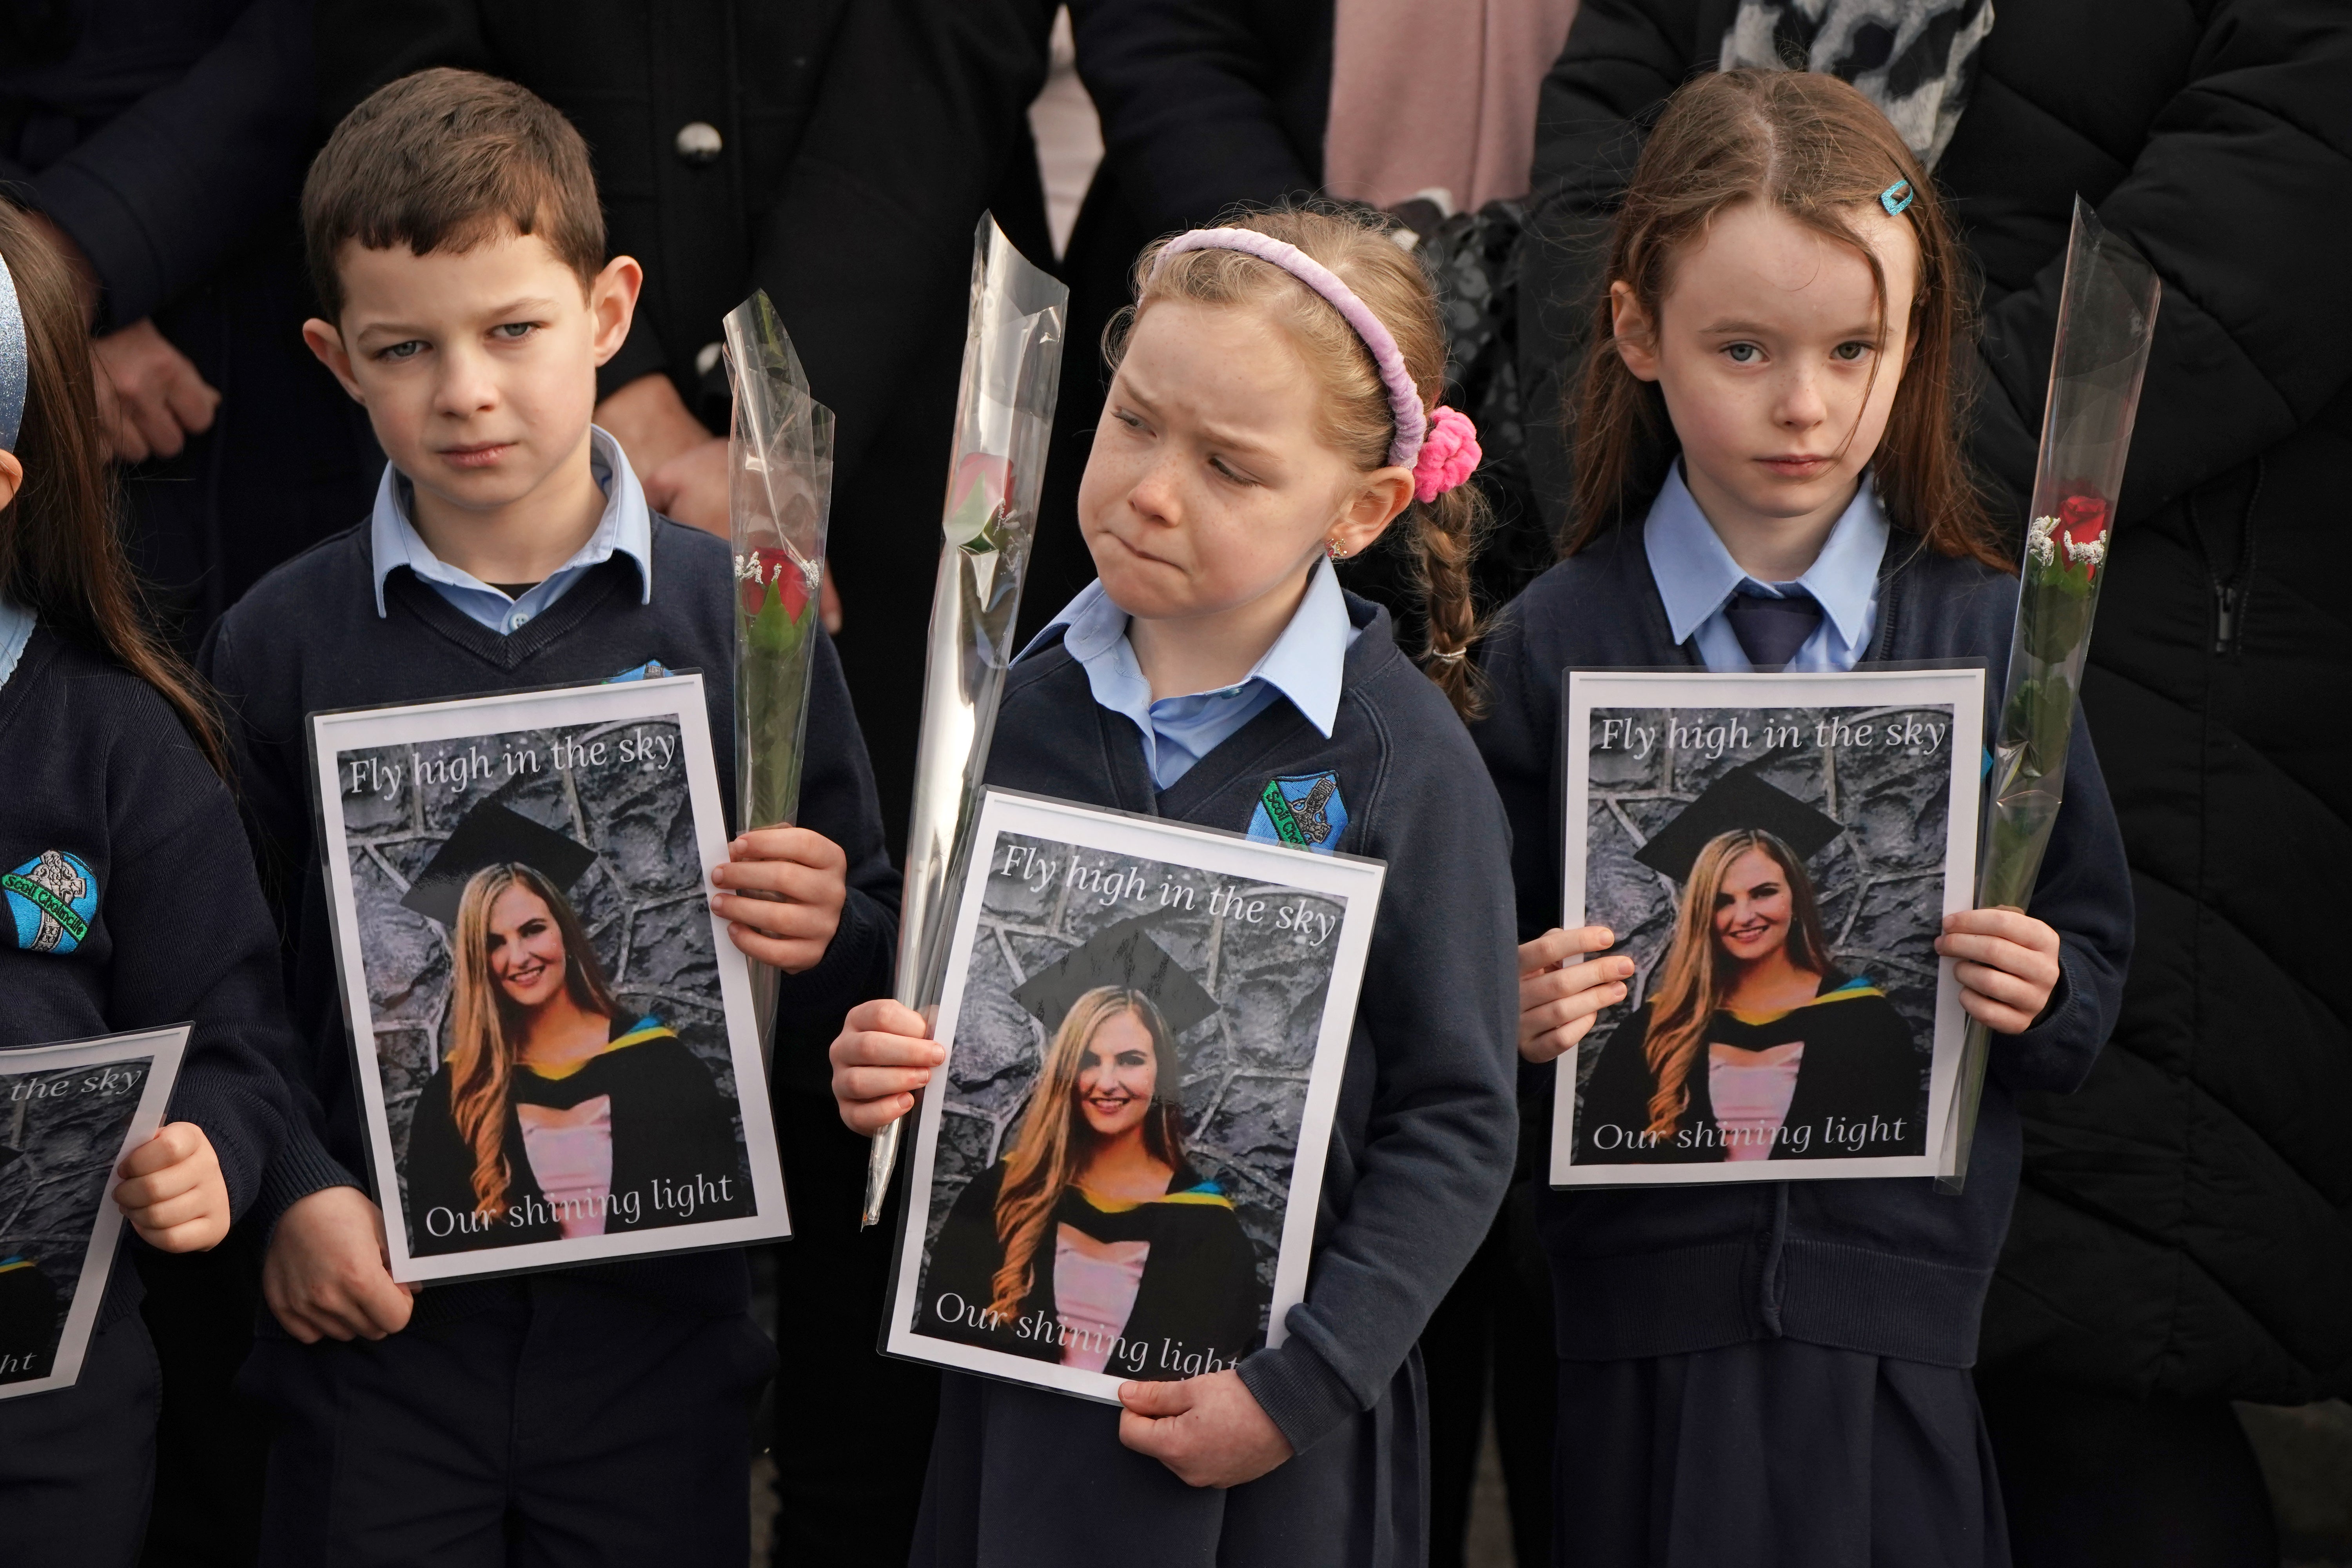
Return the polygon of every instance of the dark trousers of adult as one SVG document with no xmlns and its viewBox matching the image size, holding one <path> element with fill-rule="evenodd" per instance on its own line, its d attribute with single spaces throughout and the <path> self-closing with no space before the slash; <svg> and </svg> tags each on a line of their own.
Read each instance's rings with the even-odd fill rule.
<svg viewBox="0 0 2352 1568">
<path fill-rule="evenodd" d="M 154 1349 L 139 1314 L 132 1310 L 93 1334 L 74 1386 L 0 1402 L 0 1560 L 13 1568 L 127 1568 L 137 1560 L 152 1489 L 154 1435 L 161 1384 Z"/>
<path fill-rule="evenodd" d="M 2229 1401 L 2130 1397 L 2078 1387 L 2043 1376 L 2008 1372 L 1979 1377 L 1979 1394 L 2000 1475 L 2015 1568 L 2277 1568 L 2280 1552 L 2267 1486 L 2252 1446 Z"/>
<path fill-rule="evenodd" d="M 1480 1249 L 1425 1328 L 1420 1342 L 1430 1391 L 1431 1568 L 1463 1568 L 1490 1392 L 1516 1561 L 1528 1568 L 1549 1562 L 1553 1507 L 1551 1472 L 1557 1384 L 1550 1274 L 1533 1226 L 1531 1192 L 1525 1184 L 1515 1185 Z"/>
<path fill-rule="evenodd" d="M 905 1568 L 912 1539 L 938 1408 L 940 1375 L 929 1366 L 882 1357 L 877 1349 L 898 1229 L 898 1197 L 880 1226 L 857 1228 L 869 1142 L 845 1129 L 830 1094 L 818 1089 L 812 1063 L 823 1061 L 823 1042 L 779 1040 L 775 1105 L 796 1234 L 777 1249 L 777 1340 L 793 1369 L 778 1402 L 772 1445 L 780 1510 L 774 1527 L 774 1568 Z"/>
<path fill-rule="evenodd" d="M 261 1558 L 265 1568 L 373 1568 L 431 1563 L 437 1568 L 740 1568 L 748 1560 L 751 1406 L 774 1366 L 773 1348 L 747 1314 L 701 1316 L 559 1273 L 499 1285 L 450 1287 L 491 1297 L 481 1308 L 446 1321 L 421 1321 L 382 1341 L 303 1345 L 272 1332 L 260 1335 L 239 1384 L 270 1413 L 273 1426 Z"/>
</svg>

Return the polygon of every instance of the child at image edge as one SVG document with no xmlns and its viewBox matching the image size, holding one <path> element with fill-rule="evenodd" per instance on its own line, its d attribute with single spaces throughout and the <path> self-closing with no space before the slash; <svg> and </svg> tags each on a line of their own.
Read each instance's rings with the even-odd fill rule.
<svg viewBox="0 0 2352 1568">
<path fill-rule="evenodd" d="M 2000 693 L 2017 593 L 1962 468 L 1957 368 L 1968 353 L 1960 255 L 1928 178 L 1874 107 L 1826 74 L 1737 71 L 1705 77 L 1677 92 L 1647 142 L 1619 216 L 1578 420 L 1571 552 L 1505 611 L 1485 653 L 1493 706 L 1476 738 L 1511 816 L 1521 933 L 1519 1051 L 1548 1065 L 1627 994 L 1633 966 L 1604 928 L 1560 931 L 1562 670 L 1612 666 L 1846 670 L 1864 663 L 1985 659 L 1990 704 Z M 2016 1090 L 2070 1090 L 2083 1080 L 2116 1018 L 2133 919 L 2122 846 L 2092 747 L 2077 718 L 2060 811 L 2028 914 L 1988 909 L 1946 917 L 1937 951 L 1955 961 L 1965 1009 L 1993 1030 L 1991 1066 L 1963 1192 L 1948 1196 L 1921 1178 L 1542 1192 L 1538 1224 L 1554 1271 L 1559 1353 L 1556 1562 L 1585 1568 L 1748 1568 L 1874 1563 L 1999 1568 L 2010 1562 L 2000 1496 L 1968 1369 L 2021 1165 Z"/>
<path fill-rule="evenodd" d="M 1426 1402 L 1414 1341 L 1498 1209 L 1514 1158 L 1512 946 L 1504 818 L 1447 697 L 1467 700 L 1474 444 L 1466 418 L 1436 405 L 1445 353 L 1434 303 L 1413 262 L 1380 230 L 1341 217 L 1297 211 L 1179 237 L 1147 252 L 1082 484 L 1079 521 L 1099 574 L 1013 667 L 986 774 L 992 784 L 1240 832 L 1273 780 L 1330 782 L 1321 849 L 1379 858 L 1388 868 L 1332 1131 L 1305 1301 L 1288 1312 L 1286 1342 L 1193 1380 L 1124 1384 L 1121 1409 L 961 1373 L 946 1373 L 912 1563 L 919 1568 L 1405 1568 L 1426 1562 Z M 945 1054 L 908 1009 L 880 1001 L 855 1009 L 832 1054 L 845 1121 L 863 1132 L 904 1114 Z M 1387 612 L 1342 592 L 1327 560 L 1360 552 L 1397 524 L 1428 586 L 1433 683 L 1397 647 Z"/>
<path fill-rule="evenodd" d="M 44 888 L 82 922 L 79 931 L 47 916 L 0 914 L 0 1062 L 10 1049 L 184 1023 L 193 1024 L 166 1125 L 123 1159 L 112 1196 L 141 1243 L 173 1254 L 212 1248 L 249 1207 L 286 1137 L 289 1112 L 282 1075 L 295 1055 L 280 994 L 277 943 L 230 795 L 218 723 L 186 668 L 143 621 L 112 527 L 110 478 L 97 415 L 85 319 L 67 262 L 24 212 L 0 200 L 0 745 L 11 764 L 0 824 L 0 868 Z M 16 1568 L 126 1568 L 140 1558 L 153 1478 L 159 1375 L 128 1236 L 119 1251 L 74 1384 L 0 1401 L 0 1559 Z M 67 1309 L 81 1259 L 0 1249 L 0 1270 L 21 1302 L 43 1268 L 58 1313 Z M 11 1150 L 0 1213 L 23 1217 L 29 1189 L 55 1176 L 53 1147 Z M 14 1143 L 15 1117 L 0 1111 L 0 1141 Z"/>
<path fill-rule="evenodd" d="M 617 443 L 590 425 L 597 367 L 624 342 L 642 274 L 630 258 L 605 258 L 601 211 L 584 143 L 558 111 L 510 82 L 435 69 L 385 86 L 345 118 L 314 163 L 302 197 L 306 237 L 325 314 L 304 328 L 313 350 L 367 411 L 389 462 L 372 517 L 273 572 L 220 622 L 202 658 L 237 721 L 241 785 L 261 858 L 281 900 L 295 1013 L 327 1128 L 272 1170 L 267 1198 L 278 1216 L 265 1264 L 264 1295 L 285 1335 L 263 1332 L 240 1380 L 273 1419 L 262 1558 L 270 1564 L 541 1562 L 741 1565 L 748 1560 L 749 1405 L 775 1359 L 751 1318 L 744 1256 L 732 1248 L 426 1288 L 412 1299 L 384 1273 L 376 1211 L 349 1173 L 364 1168 L 308 779 L 305 715 L 317 710 L 603 680 L 651 663 L 703 672 L 719 777 L 732 778 L 732 572 L 726 542 L 651 514 Z M 744 833 L 712 878 L 737 946 L 785 972 L 781 1011 L 826 1028 L 853 1000 L 887 992 L 897 897 L 864 749 L 830 643 L 817 644 L 800 827 Z"/>
</svg>

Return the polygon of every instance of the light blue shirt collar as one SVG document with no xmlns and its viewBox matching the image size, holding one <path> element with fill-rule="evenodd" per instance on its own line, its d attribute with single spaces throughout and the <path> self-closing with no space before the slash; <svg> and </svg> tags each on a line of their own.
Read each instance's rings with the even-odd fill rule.
<svg viewBox="0 0 2352 1568">
<path fill-rule="evenodd" d="M 37 622 L 35 612 L 5 599 L 0 599 L 0 687 L 5 687 L 20 660 Z"/>
<path fill-rule="evenodd" d="M 557 601 L 587 570 L 619 552 L 630 556 L 638 569 L 644 602 L 650 602 L 653 577 L 651 514 L 641 487 L 617 441 L 602 428 L 590 426 L 592 470 L 607 500 L 597 526 L 582 547 L 557 571 L 517 598 L 437 558 L 416 531 L 408 515 L 409 482 L 387 463 L 374 504 L 370 532 L 378 616 L 386 615 L 383 583 L 391 571 L 404 565 L 475 622 L 503 635 L 511 634 Z"/>
<path fill-rule="evenodd" d="M 1327 739 L 1332 733 L 1343 683 L 1346 651 L 1360 633 L 1349 617 L 1345 597 L 1328 562 L 1317 562 L 1300 605 L 1283 632 L 1247 675 L 1226 689 L 1154 700 L 1128 637 L 1129 616 L 1111 601 L 1097 579 L 1082 591 L 1048 626 L 1066 627 L 1063 644 L 1086 670 L 1097 703 L 1132 720 L 1142 735 L 1147 762 L 1159 789 L 1169 788 L 1199 760 L 1280 698 L 1287 699 Z"/>
<path fill-rule="evenodd" d="M 1787 667 L 1792 671 L 1852 668 L 1861 658 L 1874 628 L 1879 573 L 1890 531 L 1866 469 L 1854 497 L 1837 520 L 1814 563 L 1799 578 L 1769 584 L 1753 579 L 1739 566 L 1692 497 L 1676 461 L 1647 516 L 1643 536 L 1644 549 L 1676 644 L 1698 637 L 1699 652 L 1710 669 L 1745 670 L 1751 668 L 1721 611 L 1733 594 L 1744 587 L 1776 598 L 1807 593 L 1822 606 L 1823 622 Z"/>
</svg>

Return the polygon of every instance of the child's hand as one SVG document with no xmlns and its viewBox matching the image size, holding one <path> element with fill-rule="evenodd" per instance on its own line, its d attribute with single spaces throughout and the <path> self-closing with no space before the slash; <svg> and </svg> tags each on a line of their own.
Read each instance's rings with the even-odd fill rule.
<svg viewBox="0 0 2352 1568">
<path fill-rule="evenodd" d="M 745 954 L 791 974 L 804 972 L 821 961 L 839 924 L 845 896 L 845 855 L 840 847 L 816 832 L 795 826 L 746 831 L 730 843 L 730 861 L 712 868 L 710 880 L 722 890 L 711 900 L 713 910 L 730 922 L 730 937 Z M 747 894 L 780 894 L 781 900 Z"/>
<path fill-rule="evenodd" d="M 114 1200 L 142 1238 L 163 1252 L 182 1253 L 208 1250 L 226 1237 L 231 1220 L 229 1199 L 216 1153 L 205 1134 L 193 1122 L 169 1122 L 122 1159 L 118 1173 L 124 1179 L 114 1192 Z"/>
<path fill-rule="evenodd" d="M 291 1205 L 279 1219 L 269 1242 L 263 1272 L 263 1293 L 268 1307 L 288 1333 L 306 1345 L 325 1338 L 380 1340 L 407 1326 L 416 1287 L 394 1283 L 388 1273 L 381 1215 L 372 1200 L 353 1187 L 334 1186 L 311 1193 Z"/>
<path fill-rule="evenodd" d="M 894 1001 L 880 999 L 862 1003 L 846 1015 L 844 1030 L 830 1047 L 834 1090 L 844 1123 L 861 1135 L 870 1135 L 914 1109 L 914 1092 L 929 1083 L 932 1069 L 946 1060 L 946 1049 L 929 1037 L 929 1028 L 920 1015 Z"/>
<path fill-rule="evenodd" d="M 2045 1009 L 2060 976 L 2060 938 L 2052 927 L 2012 908 L 1974 910 L 1946 916 L 1936 946 L 1937 953 L 1958 960 L 1955 973 L 1962 987 L 1961 1003 L 1969 1014 L 1998 1034 L 2017 1035 L 2030 1028 Z"/>
<path fill-rule="evenodd" d="M 1636 972 L 1633 959 L 1623 955 L 1601 956 L 1561 967 L 1572 954 L 1601 952 L 1614 944 L 1613 933 L 1606 927 L 1591 926 L 1570 931 L 1557 928 L 1521 946 L 1518 952 L 1520 1018 L 1518 1049 L 1524 1059 L 1538 1065 L 1552 1062 L 1584 1037 L 1601 1008 L 1623 1001 L 1629 993 L 1623 983 Z"/>
<path fill-rule="evenodd" d="M 1159 1460 L 1188 1486 L 1228 1488 L 1258 1479 L 1293 1457 L 1292 1447 L 1234 1370 L 1228 1369 L 1178 1382 L 1129 1382 L 1119 1387 L 1121 1444 Z"/>
</svg>

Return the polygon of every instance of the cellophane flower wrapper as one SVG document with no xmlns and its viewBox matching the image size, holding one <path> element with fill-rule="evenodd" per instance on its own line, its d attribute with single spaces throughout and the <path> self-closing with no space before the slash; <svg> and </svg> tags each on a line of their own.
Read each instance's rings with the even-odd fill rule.
<svg viewBox="0 0 2352 1568">
<path fill-rule="evenodd" d="M 2068 251 L 2002 706 L 1994 731 L 1977 906 L 2027 909 L 2063 797 L 2067 752 L 2099 595 L 2106 575 L 2114 518 L 2160 297 L 2160 284 L 2144 258 L 2103 227 L 2078 197 Z M 1990 1047 L 1988 1026 L 1971 1018 L 1964 1041 L 1958 1085 L 1947 1133 L 1947 1191 L 1963 1186 Z"/>
<path fill-rule="evenodd" d="M 932 1019 L 944 984 L 950 921 L 968 862 L 989 745 L 1013 647 L 1013 629 L 1032 544 L 1063 350 L 1068 289 L 1023 257 L 985 215 L 976 234 L 965 352 L 928 640 L 925 692 L 908 842 L 894 994 L 899 1002 Z M 877 1223 L 896 1161 L 903 1119 L 875 1135 L 862 1222 Z"/>
<path fill-rule="evenodd" d="M 734 679 L 739 823 L 745 828 L 791 825 L 797 815 L 833 473 L 834 416 L 811 395 L 803 371 L 774 306 L 762 290 L 730 312 L 723 323 L 725 358 L 732 394 L 729 491 L 735 590 L 736 638 Z M 754 963 L 754 989 L 762 1041 L 769 1039 L 776 991 L 775 972 Z"/>
</svg>

